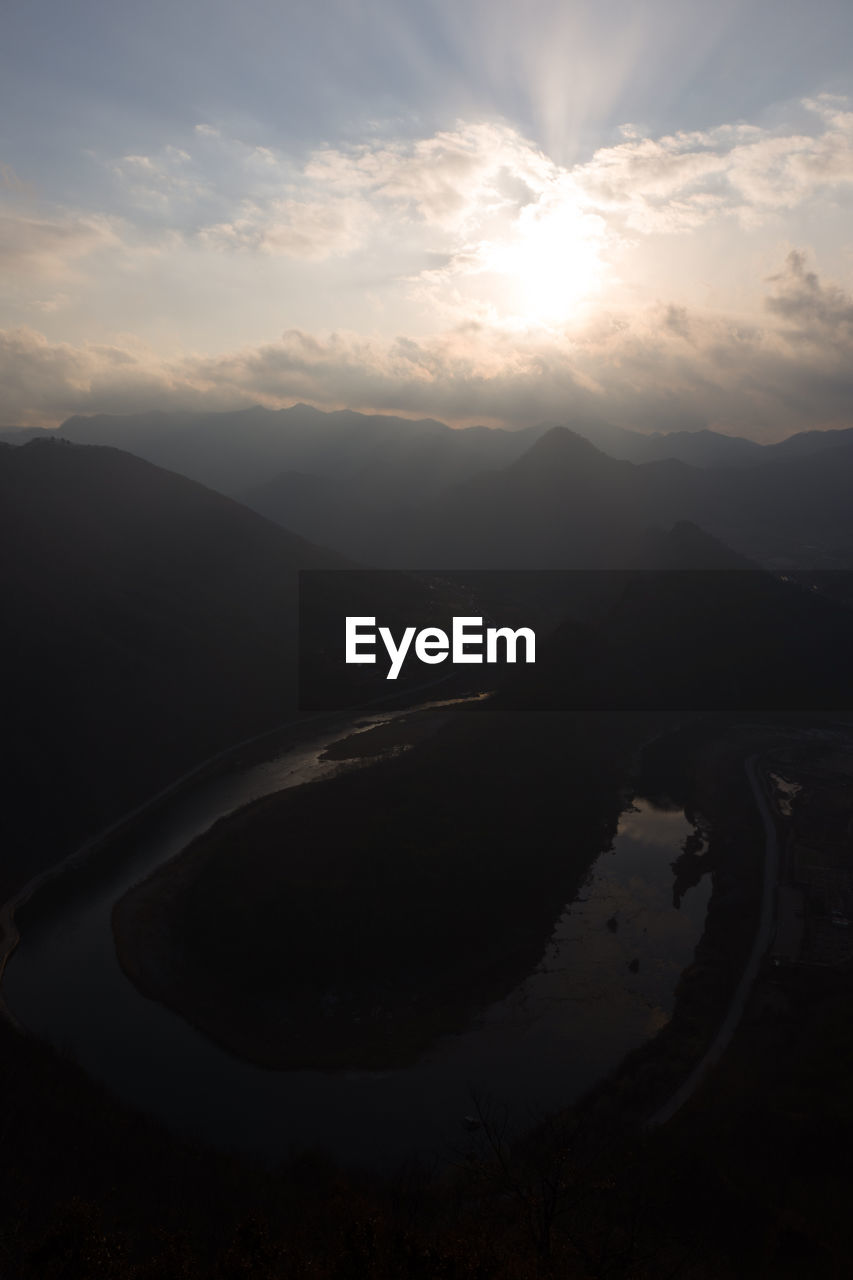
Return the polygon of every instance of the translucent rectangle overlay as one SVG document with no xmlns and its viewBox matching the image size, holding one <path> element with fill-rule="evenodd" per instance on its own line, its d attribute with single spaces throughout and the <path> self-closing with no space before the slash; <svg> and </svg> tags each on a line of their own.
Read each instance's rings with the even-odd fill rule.
<svg viewBox="0 0 853 1280">
<path fill-rule="evenodd" d="M 773 573 L 750 569 L 615 571 L 392 571 L 356 570 L 302 571 L 299 594 L 299 699 L 302 712 L 315 712 L 490 690 L 497 706 L 574 711 L 709 710 L 732 713 L 849 713 L 853 705 L 853 571 Z M 375 661 L 346 661 L 350 658 L 374 656 Z"/>
</svg>

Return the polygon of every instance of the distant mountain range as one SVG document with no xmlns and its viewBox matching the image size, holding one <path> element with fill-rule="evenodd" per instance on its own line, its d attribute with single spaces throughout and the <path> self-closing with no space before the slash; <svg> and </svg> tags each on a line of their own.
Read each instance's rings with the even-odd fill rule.
<svg viewBox="0 0 853 1280">
<path fill-rule="evenodd" d="M 648 529 L 689 521 L 766 568 L 844 568 L 853 566 L 853 507 L 849 499 L 853 469 L 853 440 L 802 457 L 776 455 L 759 466 L 700 469 L 675 460 L 637 464 L 609 457 L 567 428 L 552 428 L 509 468 L 469 478 L 413 510 L 385 543 L 385 555 L 396 565 L 471 568 L 621 568 L 634 564 L 636 540 Z"/>
<path fill-rule="evenodd" d="M 479 427 L 454 430 L 439 422 L 342 411 L 327 414 L 304 404 L 276 412 L 258 408 L 231 413 L 161 413 L 70 418 L 59 430 L 60 438 L 121 448 L 240 500 L 268 518 L 316 542 L 377 565 L 545 566 L 608 561 L 639 528 L 692 520 L 742 553 L 770 567 L 845 567 L 853 561 L 853 523 L 848 495 L 853 477 L 853 430 L 803 432 L 771 447 L 709 431 L 643 435 L 591 418 L 566 427 L 547 423 L 516 432 Z"/>
<path fill-rule="evenodd" d="M 305 404 L 295 404 L 286 410 L 268 410 L 260 407 L 230 412 L 150 412 L 138 414 L 77 416 L 67 419 L 58 430 L 62 436 L 80 443 L 107 444 L 133 452 L 226 492 L 230 485 L 236 497 L 273 479 L 279 471 L 344 472 L 359 465 L 378 445 L 391 453 L 390 461 L 418 461 L 427 466 L 420 482 L 424 489 L 461 478 L 456 468 L 506 465 L 553 426 L 566 426 L 612 457 L 639 463 L 673 458 L 700 467 L 753 465 L 776 457 L 803 456 L 853 440 L 853 429 L 802 431 L 770 446 L 707 429 L 646 433 L 630 430 L 595 417 L 546 422 L 516 431 L 478 426 L 455 430 L 433 419 L 416 420 L 381 414 L 364 414 L 348 410 L 324 412 Z M 0 428 L 0 441 L 15 444 L 54 432 L 43 428 Z"/>
</svg>

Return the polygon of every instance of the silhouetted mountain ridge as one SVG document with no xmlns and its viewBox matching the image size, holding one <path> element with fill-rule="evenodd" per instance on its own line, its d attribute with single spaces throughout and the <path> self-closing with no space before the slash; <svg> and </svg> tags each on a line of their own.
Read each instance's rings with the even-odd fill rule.
<svg viewBox="0 0 853 1280">
<path fill-rule="evenodd" d="M 853 472 L 853 444 L 847 442 L 802 458 L 775 457 L 760 466 L 701 469 L 672 458 L 638 464 L 611 458 L 566 428 L 552 428 L 512 465 L 499 472 L 485 473 L 454 487 L 412 512 L 403 531 L 385 544 L 400 564 L 492 568 L 572 568 L 627 567 L 637 539 L 650 527 L 692 522 L 737 552 L 768 567 L 843 568 L 853 564 L 853 508 L 848 500 Z"/>
<path fill-rule="evenodd" d="M 779 445 L 764 446 L 704 429 L 646 436 L 582 415 L 567 428 L 546 423 L 518 432 L 479 427 L 454 430 L 432 419 L 413 420 L 346 410 L 327 413 L 303 404 L 279 411 L 255 408 L 224 414 L 172 413 L 70 419 L 61 431 L 76 438 L 111 441 L 241 499 L 288 528 L 374 564 L 538 566 L 608 560 L 615 554 L 614 540 L 632 538 L 648 526 L 691 520 L 740 552 L 775 567 L 844 567 L 853 558 L 853 525 L 848 494 L 853 473 L 853 448 L 849 431 L 800 433 Z M 577 443 L 570 457 L 567 439 L 588 441 L 585 456 Z M 301 487 L 294 474 L 317 477 Z M 461 507 L 472 504 L 467 526 Z M 535 448 L 544 439 L 547 457 Z M 506 508 L 503 524 L 496 507 Z"/>
</svg>

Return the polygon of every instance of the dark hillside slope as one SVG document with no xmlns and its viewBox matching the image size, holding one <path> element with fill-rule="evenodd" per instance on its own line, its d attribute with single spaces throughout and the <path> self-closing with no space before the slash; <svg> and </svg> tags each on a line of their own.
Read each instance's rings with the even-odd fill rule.
<svg viewBox="0 0 853 1280">
<path fill-rule="evenodd" d="M 3 602 L 0 660 L 3 670 L 1 759 L 3 785 L 4 860 L 0 883 L 3 894 L 208 755 L 286 719 L 294 705 L 296 569 L 340 566 L 344 562 L 201 486 L 116 450 L 39 441 L 22 447 L 0 449 L 0 586 Z"/>
</svg>

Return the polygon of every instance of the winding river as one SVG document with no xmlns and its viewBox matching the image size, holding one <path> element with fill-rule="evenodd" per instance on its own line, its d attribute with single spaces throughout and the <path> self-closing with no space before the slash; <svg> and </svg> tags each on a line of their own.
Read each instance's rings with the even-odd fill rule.
<svg viewBox="0 0 853 1280">
<path fill-rule="evenodd" d="M 226 813 L 267 793 L 304 783 L 340 765 L 320 758 L 331 743 L 393 717 L 385 712 L 327 731 L 268 760 L 190 784 L 129 830 L 109 866 L 42 904 L 37 897 L 28 907 L 19 942 L 7 965 L 2 991 L 11 1012 L 23 1027 L 67 1053 L 117 1094 L 176 1129 L 219 1146 L 243 1150 L 274 1163 L 304 1148 L 323 1148 L 339 1159 L 389 1169 L 414 1156 L 436 1160 L 472 1141 L 463 1122 L 475 1094 L 506 1106 L 518 1128 L 579 1096 L 669 1020 L 677 977 L 690 962 L 703 928 L 710 887 L 707 875 L 674 906 L 672 863 L 691 827 L 681 812 L 658 810 L 640 799 L 623 812 L 612 848 L 596 857 L 578 898 L 564 909 L 538 965 L 502 1000 L 478 1012 L 463 1033 L 441 1037 L 412 1067 L 383 1071 L 273 1071 L 251 1066 L 218 1047 L 166 1008 L 143 997 L 124 975 L 116 960 L 111 925 L 111 907 L 122 894 Z"/>
</svg>

